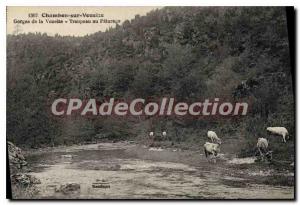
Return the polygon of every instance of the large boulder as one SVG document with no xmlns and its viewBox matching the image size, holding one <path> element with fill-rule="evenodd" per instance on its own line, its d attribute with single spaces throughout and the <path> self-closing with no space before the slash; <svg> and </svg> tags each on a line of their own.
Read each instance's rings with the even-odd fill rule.
<svg viewBox="0 0 300 205">
<path fill-rule="evenodd" d="M 18 172 L 22 167 L 27 165 L 27 163 L 21 149 L 13 144 L 14 143 L 7 141 L 8 146 L 9 164 L 11 172 L 11 174 L 14 174 Z"/>
<path fill-rule="evenodd" d="M 36 184 L 40 184 L 41 182 L 40 180 L 35 177 L 31 175 L 19 173 L 17 174 L 11 175 L 11 180 L 12 184 L 16 184 L 20 185 L 24 187 L 28 187 L 33 185 Z"/>
<path fill-rule="evenodd" d="M 28 174 L 22 173 L 24 171 L 22 167 L 27 165 L 27 163 L 21 149 L 13 144 L 13 143 L 8 141 L 8 147 L 9 163 L 11 174 L 10 172 L 11 181 L 12 185 L 15 185 L 23 187 L 30 187 L 34 185 L 35 184 L 41 184 L 40 180 L 33 176 Z"/>
</svg>

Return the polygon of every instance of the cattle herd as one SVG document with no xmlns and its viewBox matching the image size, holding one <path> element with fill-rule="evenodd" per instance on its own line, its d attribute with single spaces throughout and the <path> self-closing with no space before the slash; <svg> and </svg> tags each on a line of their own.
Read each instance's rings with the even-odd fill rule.
<svg viewBox="0 0 300 205">
<path fill-rule="evenodd" d="M 206 158 L 210 161 L 216 162 L 216 158 L 218 154 L 219 152 L 220 154 L 220 147 L 222 143 L 222 140 L 217 136 L 216 132 L 208 130 L 207 135 L 208 139 L 209 138 L 211 142 L 206 142 L 203 147 L 204 147 L 204 151 Z M 272 158 L 272 151 L 268 149 L 269 145 L 269 141 L 265 138 L 258 138 L 256 146 L 257 152 L 258 152 L 261 159 L 262 160 L 271 160 Z M 282 142 L 286 143 L 286 140 L 289 139 L 289 134 L 286 128 L 284 127 L 267 127 L 267 132 L 273 135 L 276 135 L 282 137 Z M 155 133 L 151 131 L 149 134 L 149 138 L 151 141 L 152 145 L 155 137 L 154 134 Z M 166 139 L 167 135 L 167 131 L 163 131 L 160 136 L 164 139 Z"/>
<path fill-rule="evenodd" d="M 215 163 L 216 161 L 215 159 L 220 151 L 221 140 L 214 131 L 208 131 L 207 133 L 207 137 L 212 141 L 210 142 L 206 142 L 204 145 L 204 150 L 206 158 L 210 158 L 214 160 Z M 258 140 L 256 146 L 257 152 L 259 152 L 259 157 L 260 155 L 261 160 L 272 160 L 272 151 L 268 149 L 269 145 L 269 141 L 265 138 L 258 138 Z M 270 134 L 280 136 L 282 137 L 282 142 L 286 143 L 286 141 L 289 137 L 288 130 L 284 127 L 268 127 L 267 130 Z"/>
</svg>

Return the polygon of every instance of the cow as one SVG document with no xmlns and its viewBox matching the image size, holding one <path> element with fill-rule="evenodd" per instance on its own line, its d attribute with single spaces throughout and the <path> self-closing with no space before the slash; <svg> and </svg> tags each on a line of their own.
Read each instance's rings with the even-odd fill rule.
<svg viewBox="0 0 300 205">
<path fill-rule="evenodd" d="M 267 127 L 267 131 L 272 134 L 282 136 L 282 142 L 286 143 L 286 139 L 290 138 L 289 137 L 289 134 L 286 128 L 284 127 Z"/>
<path fill-rule="evenodd" d="M 267 139 L 265 138 L 258 138 L 257 145 L 256 144 L 257 149 L 259 152 L 261 159 L 264 159 L 264 155 L 268 160 L 272 160 L 272 151 L 270 151 L 268 147 L 269 147 L 269 143 Z"/>
<path fill-rule="evenodd" d="M 208 131 L 207 133 L 207 137 L 211 140 L 212 143 L 218 142 L 216 143 L 220 144 L 222 143 L 221 140 L 214 131 Z"/>
<path fill-rule="evenodd" d="M 211 155 L 215 158 L 218 154 L 220 151 L 220 144 L 216 143 L 214 143 L 206 142 L 203 147 L 204 147 L 204 150 L 206 158 L 210 157 Z"/>
</svg>

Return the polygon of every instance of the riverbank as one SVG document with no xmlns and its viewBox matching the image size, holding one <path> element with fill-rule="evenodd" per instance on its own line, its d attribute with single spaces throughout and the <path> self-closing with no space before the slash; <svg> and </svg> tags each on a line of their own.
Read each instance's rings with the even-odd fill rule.
<svg viewBox="0 0 300 205">
<path fill-rule="evenodd" d="M 258 198 L 293 198 L 294 190 L 294 173 L 287 169 L 279 171 L 267 165 L 261 165 L 248 158 L 238 159 L 232 154 L 220 154 L 216 164 L 209 163 L 201 151 L 184 150 L 173 148 L 150 148 L 130 142 L 124 142 L 110 143 L 103 143 L 84 145 L 63 146 L 36 150 L 26 151 L 28 164 L 31 168 L 31 174 L 41 180 L 41 184 L 38 185 L 39 193 L 35 198 L 154 198 L 179 198 L 220 199 L 241 198 L 245 199 Z M 80 193 L 72 194 L 66 194 L 54 191 L 69 183 L 75 183 L 80 185 Z M 94 183 L 107 182 L 111 188 L 94 188 Z"/>
</svg>

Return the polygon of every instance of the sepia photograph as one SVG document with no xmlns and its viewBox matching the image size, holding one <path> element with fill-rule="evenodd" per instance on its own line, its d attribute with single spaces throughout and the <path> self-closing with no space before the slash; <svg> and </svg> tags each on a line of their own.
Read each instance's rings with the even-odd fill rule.
<svg viewBox="0 0 300 205">
<path fill-rule="evenodd" d="M 99 199 L 188 200 L 296 200 L 295 166 L 296 159 L 295 62 L 295 42 L 294 7 L 206 6 L 62 6 L 6 6 L 6 98 L 7 198 L 15 200 Z"/>
</svg>

